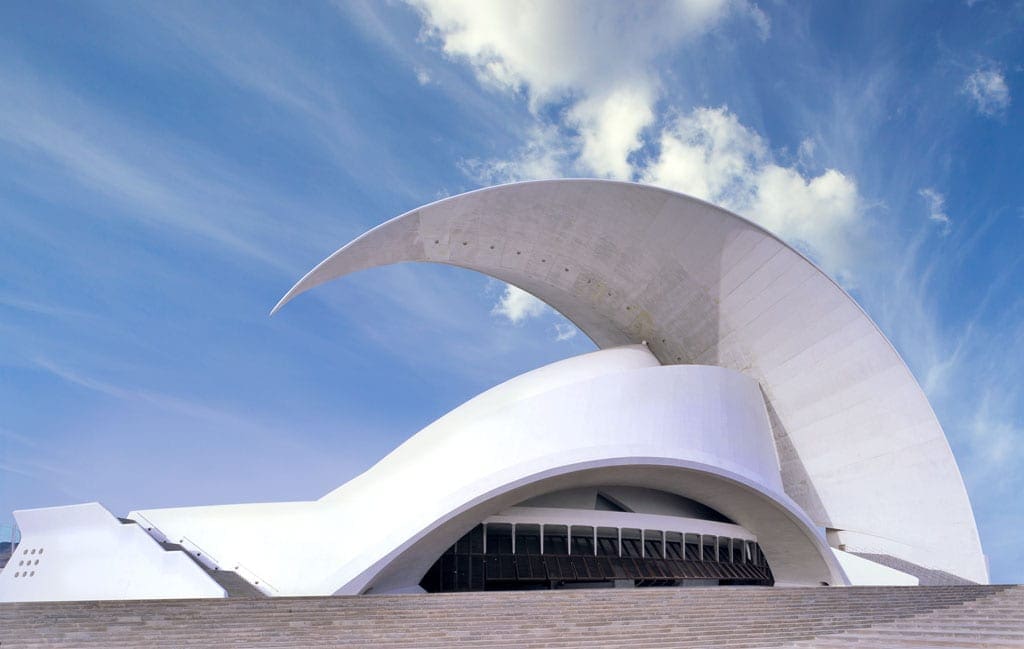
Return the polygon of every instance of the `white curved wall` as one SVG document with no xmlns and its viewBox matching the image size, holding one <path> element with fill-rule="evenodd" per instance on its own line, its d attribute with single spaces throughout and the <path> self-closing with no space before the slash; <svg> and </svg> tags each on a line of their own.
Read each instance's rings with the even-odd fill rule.
<svg viewBox="0 0 1024 649">
<path fill-rule="evenodd" d="M 365 473 L 314 503 L 147 510 L 140 513 L 170 538 L 187 537 L 226 565 L 237 562 L 272 583 L 279 594 L 317 594 L 393 590 L 415 584 L 437 556 L 476 523 L 518 502 L 544 492 L 590 484 L 615 484 L 650 487 L 689 496 L 714 508 L 757 535 L 779 583 L 846 583 L 822 536 L 783 490 L 764 404 L 756 382 L 732 370 L 705 366 L 660 366 L 645 347 L 633 346 L 601 351 L 563 361 L 511 380 L 473 399 L 431 424 Z"/>
<path fill-rule="evenodd" d="M 123 524 L 97 502 L 80 505 L 17 511 L 15 517 L 22 535 L 21 543 L 0 575 L 0 601 L 57 601 L 123 599 L 209 598 L 226 598 L 226 592 L 185 554 L 179 551 L 166 551 L 136 524 Z"/>
<path fill-rule="evenodd" d="M 989 578 L 967 492 L 944 434 L 918 384 L 892 346 L 855 302 L 807 259 L 762 228 L 724 210 L 678 193 L 636 184 L 593 180 L 557 180 L 514 184 L 475 191 L 423 206 L 369 231 L 322 262 L 289 291 L 275 310 L 299 293 L 331 279 L 363 269 L 403 261 L 430 261 L 473 269 L 514 284 L 553 306 L 603 348 L 647 340 L 661 363 L 696 363 L 729 367 L 756 379 L 764 391 L 778 445 L 785 490 L 819 526 L 893 540 L 891 548 L 912 548 L 898 557 L 985 584 Z"/>
</svg>

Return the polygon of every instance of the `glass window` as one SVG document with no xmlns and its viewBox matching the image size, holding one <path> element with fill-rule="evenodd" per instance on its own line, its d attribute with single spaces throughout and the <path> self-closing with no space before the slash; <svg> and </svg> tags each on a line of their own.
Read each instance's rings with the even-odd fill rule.
<svg viewBox="0 0 1024 649">
<path fill-rule="evenodd" d="M 487 555 L 512 554 L 512 524 L 492 523 L 487 525 L 486 531 L 487 551 Z"/>
<path fill-rule="evenodd" d="M 685 534 L 685 547 L 686 552 L 685 559 L 692 561 L 700 561 L 700 547 L 701 543 L 700 536 L 696 534 Z"/>
<path fill-rule="evenodd" d="M 637 529 L 622 528 L 621 532 L 622 536 L 622 556 L 632 558 L 642 558 L 641 541 L 641 531 Z"/>
<path fill-rule="evenodd" d="M 572 544 L 571 554 L 576 555 L 594 555 L 594 528 L 587 526 L 572 526 L 571 530 Z"/>
<path fill-rule="evenodd" d="M 648 558 L 663 558 L 663 532 L 659 530 L 645 530 L 644 535 L 644 556 Z"/>
<path fill-rule="evenodd" d="M 719 537 L 718 557 L 720 562 L 731 562 L 730 539 L 726 537 Z"/>
<path fill-rule="evenodd" d="M 665 542 L 666 558 L 676 560 L 683 559 L 683 549 L 682 534 L 677 532 L 665 532 Z"/>
<path fill-rule="evenodd" d="M 515 548 L 516 555 L 540 555 L 540 526 L 536 524 L 517 524 L 515 530 L 516 543 Z"/>
<path fill-rule="evenodd" d="M 478 525 L 461 538 L 456 544 L 455 552 L 459 554 L 481 554 L 483 551 L 483 525 Z"/>
<path fill-rule="evenodd" d="M 705 535 L 702 538 L 702 560 L 706 562 L 712 562 L 717 561 L 717 539 L 715 536 Z"/>
<path fill-rule="evenodd" d="M 738 564 L 744 563 L 743 551 L 744 545 L 744 541 L 740 539 L 732 539 L 732 562 Z"/>
<path fill-rule="evenodd" d="M 568 555 L 567 527 L 560 525 L 544 525 L 543 529 L 544 541 L 543 551 L 545 555 Z"/>
<path fill-rule="evenodd" d="M 598 543 L 597 552 L 598 556 L 615 557 L 619 556 L 618 541 L 618 528 L 599 527 L 597 529 Z"/>
</svg>

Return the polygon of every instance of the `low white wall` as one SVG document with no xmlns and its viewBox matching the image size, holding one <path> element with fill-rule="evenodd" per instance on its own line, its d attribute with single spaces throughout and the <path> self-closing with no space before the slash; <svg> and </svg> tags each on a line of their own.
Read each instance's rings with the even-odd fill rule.
<svg viewBox="0 0 1024 649">
<path fill-rule="evenodd" d="M 916 586 L 920 584 L 918 578 L 908 574 L 855 555 L 833 548 L 832 550 L 853 586 Z"/>
<path fill-rule="evenodd" d="M 176 551 L 166 551 L 138 525 L 122 523 L 97 502 L 78 505 L 13 512 L 23 539 L 0 576 L 0 602 L 52 601 L 129 599 L 226 598 L 226 592 L 186 555 Z"/>
<path fill-rule="evenodd" d="M 282 595 L 347 594 L 388 591 L 413 586 L 441 553 L 477 523 L 527 499 L 554 491 L 587 486 L 618 485 L 658 489 L 705 503 L 757 536 L 777 580 L 808 585 L 847 583 L 821 533 L 784 493 L 764 401 L 756 382 L 735 371 L 713 366 L 660 366 L 645 347 L 637 345 L 585 354 L 521 375 L 469 401 L 425 428 L 365 473 L 315 502 L 264 504 L 138 511 L 170 539 L 188 538 L 224 566 L 244 565 Z"/>
</svg>

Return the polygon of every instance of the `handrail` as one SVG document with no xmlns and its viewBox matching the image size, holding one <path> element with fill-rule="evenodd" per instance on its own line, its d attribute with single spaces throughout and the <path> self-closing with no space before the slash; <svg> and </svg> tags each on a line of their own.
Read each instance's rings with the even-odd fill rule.
<svg viewBox="0 0 1024 649">
<path fill-rule="evenodd" d="M 222 563 L 188 537 L 184 536 L 178 539 L 177 543 L 197 561 L 211 570 L 223 570 Z M 235 564 L 232 570 L 258 590 L 266 595 L 271 596 L 275 593 L 279 592 L 277 588 L 239 562 Z M 136 523 L 153 538 L 159 542 L 174 542 L 154 524 L 141 513 L 135 512 Z M 139 521 L 145 523 L 140 525 Z"/>
<path fill-rule="evenodd" d="M 239 562 L 231 569 L 259 590 L 267 595 L 266 588 L 278 593 L 278 589 L 251 570 Z M 203 555 L 212 564 L 211 568 L 218 570 L 222 570 L 221 565 L 215 558 L 204 550 L 193 541 L 187 537 L 182 537 L 181 542 L 183 547 L 187 544 L 193 548 L 197 559 L 201 559 Z"/>
</svg>

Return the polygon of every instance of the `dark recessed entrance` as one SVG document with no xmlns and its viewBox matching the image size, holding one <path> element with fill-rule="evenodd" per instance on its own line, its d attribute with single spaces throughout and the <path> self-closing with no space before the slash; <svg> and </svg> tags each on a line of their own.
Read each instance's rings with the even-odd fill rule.
<svg viewBox="0 0 1024 649">
<path fill-rule="evenodd" d="M 771 586 L 774 582 L 771 571 L 758 544 L 749 540 L 635 529 L 577 526 L 491 523 L 477 526 L 448 549 L 427 572 L 419 585 L 429 592 L 604 587 L 616 585 L 655 586 L 678 586 L 690 582 L 703 584 Z"/>
</svg>

